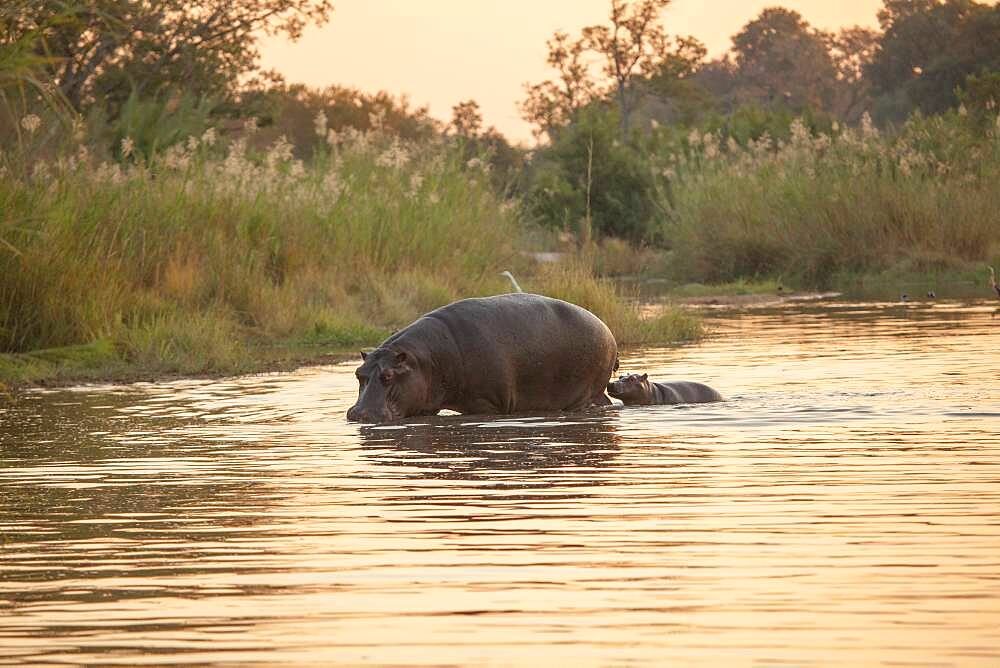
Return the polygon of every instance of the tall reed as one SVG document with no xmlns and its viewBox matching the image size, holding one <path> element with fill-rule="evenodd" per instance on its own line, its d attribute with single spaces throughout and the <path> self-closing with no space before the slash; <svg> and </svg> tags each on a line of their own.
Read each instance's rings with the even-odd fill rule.
<svg viewBox="0 0 1000 668">
<path fill-rule="evenodd" d="M 52 163 L 24 164 L 7 155 L 0 191 L 0 350 L 19 351 L 118 336 L 122 328 L 138 331 L 172 319 L 185 322 L 191 313 L 211 313 L 220 326 L 272 336 L 330 329 L 355 320 L 387 325 L 405 314 L 383 312 L 393 298 L 407 302 L 397 308 L 416 310 L 466 291 L 486 289 L 484 277 L 496 273 L 513 250 L 514 222 L 481 173 L 465 167 L 444 147 L 424 147 L 418 152 L 387 138 L 361 135 L 333 144 L 308 167 L 291 157 L 291 147 L 281 140 L 263 155 L 248 154 L 241 142 L 225 151 L 211 130 L 149 161 L 134 161 L 128 138 L 121 143 L 121 162 L 97 163 L 86 148 Z"/>
<path fill-rule="evenodd" d="M 877 272 L 900 266 L 923 271 L 997 260 L 1000 252 L 1000 120 L 977 121 L 955 112 L 938 117 L 913 119 L 895 135 L 880 133 L 866 119 L 859 129 L 837 129 L 831 134 L 811 134 L 801 122 L 794 123 L 789 141 L 776 142 L 766 135 L 746 145 L 722 141 L 719 135 L 692 133 L 682 151 L 658 155 L 664 179 L 664 198 L 669 214 L 663 235 L 674 250 L 673 271 L 683 281 L 723 282 L 748 277 L 780 276 L 822 287 L 838 272 Z"/>
<path fill-rule="evenodd" d="M 224 147 L 214 130 L 146 158 L 127 136 L 117 148 L 117 161 L 98 161 L 84 144 L 54 161 L 31 160 L 29 149 L 0 154 L 0 354 L 106 341 L 124 361 L 149 369 L 191 372 L 251 369 L 256 345 L 285 341 L 343 347 L 371 345 L 421 313 L 461 297 L 508 291 L 503 269 L 529 270 L 519 251 L 520 228 L 515 208 L 496 192 L 481 161 L 467 161 L 445 140 L 413 146 L 380 132 L 327 133 L 318 118 L 317 128 L 328 140 L 308 165 L 294 158 L 289 143 L 280 139 L 265 152 L 249 151 L 247 135 Z M 575 281 L 591 282 L 610 304 L 618 300 L 614 288 L 574 272 Z M 541 293 L 555 280 L 534 280 Z"/>
</svg>

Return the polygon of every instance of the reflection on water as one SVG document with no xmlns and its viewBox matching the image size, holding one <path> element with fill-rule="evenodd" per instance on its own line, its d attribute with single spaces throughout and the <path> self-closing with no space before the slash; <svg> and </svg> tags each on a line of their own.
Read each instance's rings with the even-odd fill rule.
<svg viewBox="0 0 1000 668">
<path fill-rule="evenodd" d="M 623 371 L 644 370 L 656 378 L 701 380 L 726 395 L 724 404 L 610 409 L 586 414 L 495 419 L 453 415 L 382 427 L 360 427 L 343 420 L 356 391 L 351 364 L 250 378 L 33 392 L 0 409 L 0 663 L 272 663 L 467 664 L 555 663 L 685 665 L 1000 665 L 1000 325 L 987 302 L 976 305 L 815 305 L 717 315 L 715 337 L 698 346 L 632 351 L 623 357 Z"/>
</svg>

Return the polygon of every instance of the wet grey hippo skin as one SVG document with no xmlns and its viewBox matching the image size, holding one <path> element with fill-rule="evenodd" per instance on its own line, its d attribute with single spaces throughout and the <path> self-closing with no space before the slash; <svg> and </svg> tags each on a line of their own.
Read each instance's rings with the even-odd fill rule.
<svg viewBox="0 0 1000 668">
<path fill-rule="evenodd" d="M 608 384 L 607 390 L 612 397 L 622 400 L 625 405 L 670 405 L 688 403 L 702 403 L 722 401 L 722 396 L 715 390 L 701 383 L 686 381 L 663 383 L 649 382 L 647 374 L 630 374 Z"/>
<path fill-rule="evenodd" d="M 617 364 L 617 345 L 611 332 L 601 320 L 587 310 L 567 302 L 533 294 L 517 293 L 492 297 L 465 299 L 432 311 L 384 341 L 374 352 L 362 355 L 363 363 L 356 371 L 360 390 L 356 404 L 346 413 L 349 420 L 379 423 L 412 416 L 436 414 L 441 408 L 472 414 L 507 414 L 530 411 L 539 412 L 582 409 L 592 405 L 611 404 L 603 392 Z"/>
</svg>

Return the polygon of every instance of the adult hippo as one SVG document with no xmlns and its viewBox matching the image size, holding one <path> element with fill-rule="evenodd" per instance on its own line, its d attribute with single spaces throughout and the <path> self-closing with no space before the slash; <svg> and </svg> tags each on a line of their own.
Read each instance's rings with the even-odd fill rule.
<svg viewBox="0 0 1000 668">
<path fill-rule="evenodd" d="M 443 409 L 476 414 L 507 414 L 531 411 L 541 412 L 583 409 L 591 405 L 610 405 L 603 391 L 617 365 L 617 345 L 611 332 L 599 318 L 581 307 L 560 300 L 532 294 L 518 293 L 491 297 L 464 299 L 430 312 L 384 341 L 373 353 L 362 353 L 363 364 L 355 371 L 359 384 L 359 399 L 347 413 L 348 420 L 377 423 L 413 416 L 432 415 Z"/>
<path fill-rule="evenodd" d="M 690 381 L 679 381 L 667 383 L 649 382 L 647 374 L 630 374 L 608 384 L 607 390 L 612 397 L 622 400 L 625 405 L 672 405 L 688 403 L 702 403 L 722 401 L 723 399 L 717 391 L 704 384 Z"/>
</svg>

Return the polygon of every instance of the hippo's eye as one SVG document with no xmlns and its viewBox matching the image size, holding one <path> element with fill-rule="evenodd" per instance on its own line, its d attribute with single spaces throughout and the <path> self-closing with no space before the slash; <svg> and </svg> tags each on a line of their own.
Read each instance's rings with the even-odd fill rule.
<svg viewBox="0 0 1000 668">
<path fill-rule="evenodd" d="M 388 384 L 392 382 L 394 378 L 394 373 L 390 370 L 386 370 L 388 371 L 383 371 L 380 375 L 380 381 L 384 384 Z"/>
</svg>

